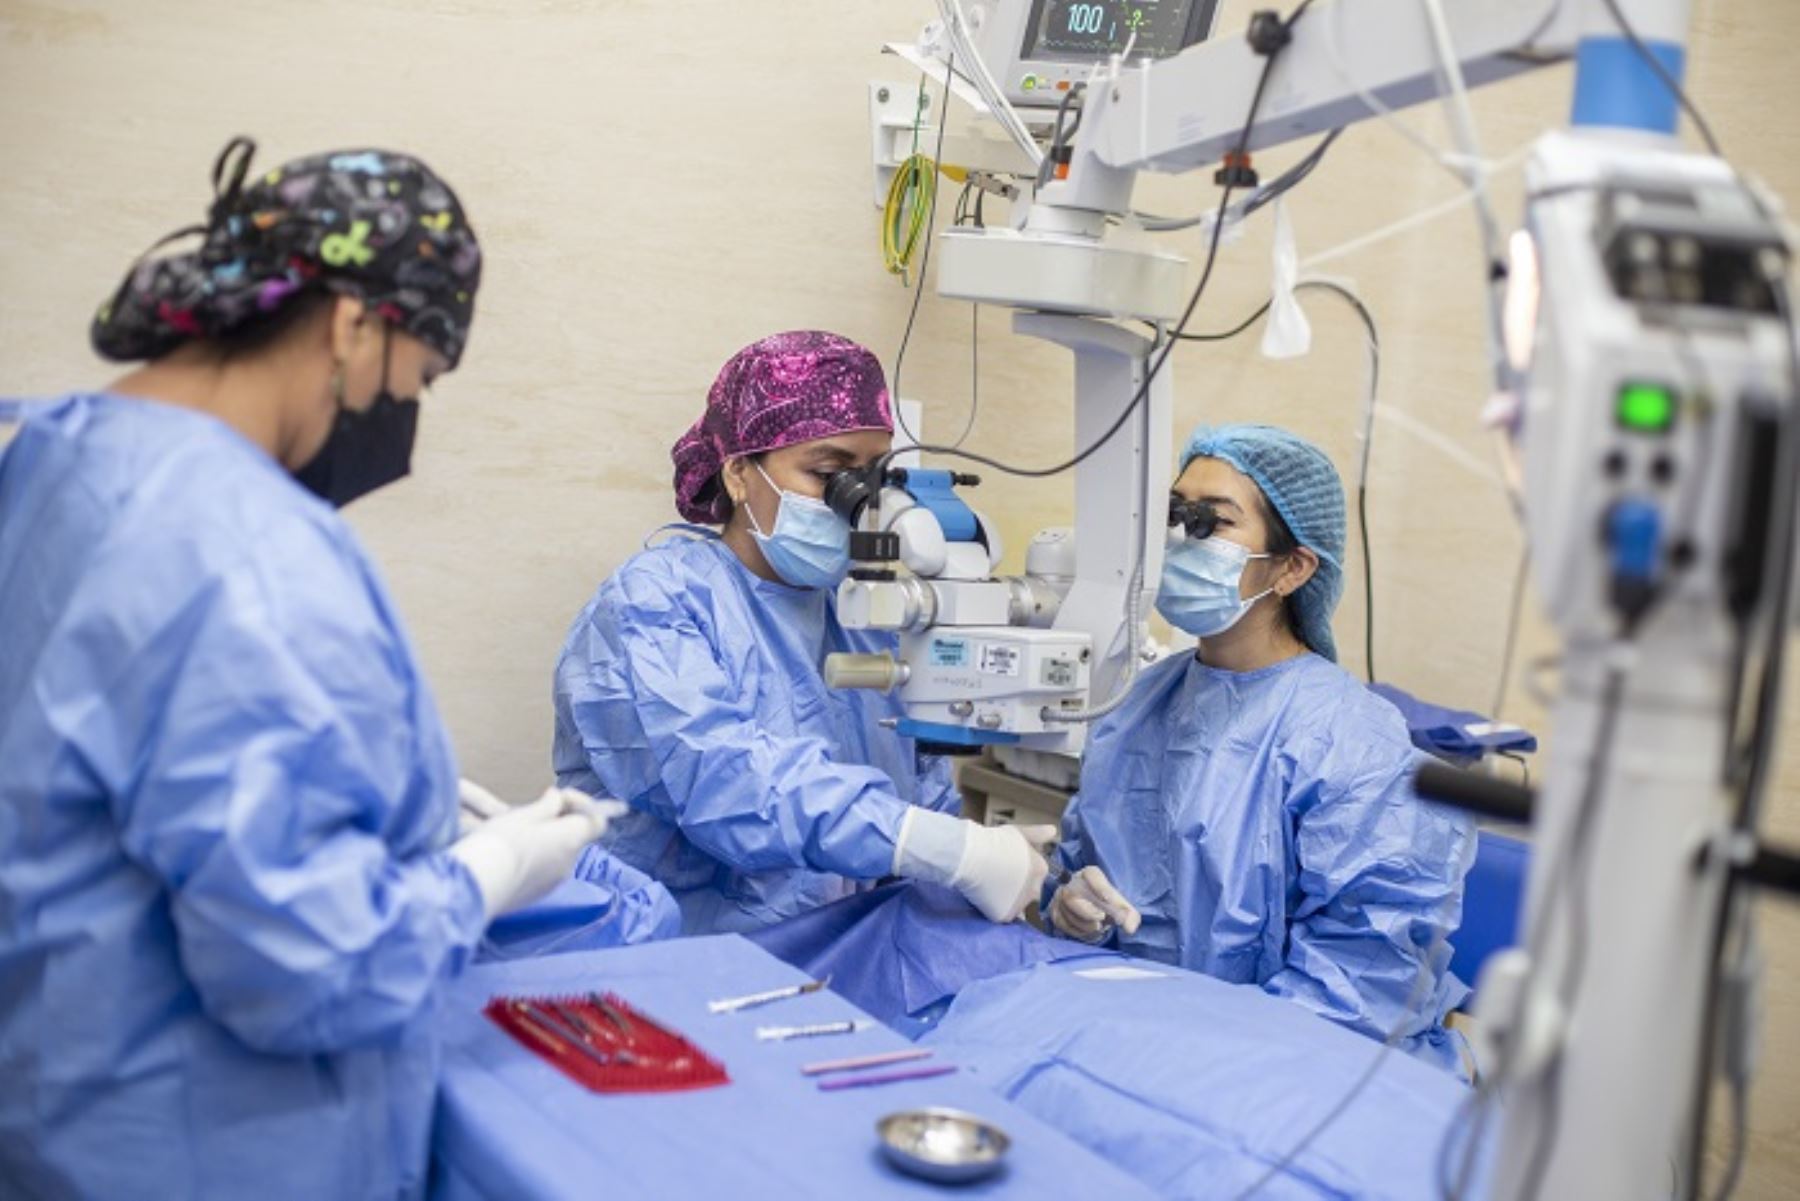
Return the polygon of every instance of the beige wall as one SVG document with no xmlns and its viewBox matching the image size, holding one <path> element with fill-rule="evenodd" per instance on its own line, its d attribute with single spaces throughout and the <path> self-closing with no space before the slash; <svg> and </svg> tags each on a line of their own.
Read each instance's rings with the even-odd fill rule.
<svg viewBox="0 0 1800 1201">
<path fill-rule="evenodd" d="M 550 670 L 565 626 L 597 581 L 672 513 L 666 447 L 695 415 L 716 366 L 744 341 L 781 328 L 827 325 L 892 356 L 908 297 L 880 268 L 869 187 L 865 81 L 908 76 L 874 47 L 917 29 L 928 3 L 688 0 L 0 0 L 0 393 L 51 393 L 106 380 L 84 346 L 86 320 L 133 255 L 166 231 L 204 216 L 210 160 L 229 134 L 255 134 L 268 161 L 330 146 L 372 142 L 419 152 L 456 183 L 490 253 L 479 326 L 467 367 L 432 396 L 414 480 L 358 504 L 352 517 L 391 580 L 434 680 L 468 774 L 521 797 L 547 778 Z M 1378 426 L 1371 511 L 1382 676 L 1453 705 L 1489 706 L 1519 536 L 1486 466 L 1492 458 L 1474 417 L 1483 394 L 1473 219 L 1461 209 L 1407 235 L 1333 263 L 1373 304 L 1386 344 L 1383 402 L 1399 415 Z M 1800 210 L 1800 86 L 1792 66 L 1800 9 L 1792 0 L 1697 0 L 1692 86 L 1735 158 Z M 1311 299 L 1316 350 L 1297 364 L 1261 361 L 1253 338 L 1178 354 L 1178 423 L 1258 417 L 1298 428 L 1351 466 L 1363 366 L 1359 329 L 1340 305 Z M 1372 125 L 1350 131 L 1293 204 L 1303 254 L 1323 249 L 1455 193 L 1455 184 L 1388 130 Z M 1769 908 L 1769 1029 L 1747 1198 L 1800 1193 L 1800 916 Z M 1068 370 L 1055 351 L 1010 337 L 1001 312 L 983 318 L 981 415 L 971 444 L 1041 463 L 1069 449 Z M 928 296 L 908 362 L 907 393 L 927 398 L 931 430 L 959 429 L 968 398 L 969 309 Z M 1568 71 L 1556 68 L 1478 96 L 1477 112 L 1490 157 L 1520 146 L 1567 111 Z M 1230 325 L 1267 295 L 1267 221 L 1226 252 L 1197 326 Z M 1068 519 L 1068 482 L 1015 483 L 990 477 L 982 498 L 1019 548 L 1037 526 Z M 1148 181 L 1139 203 L 1172 214 L 1214 204 L 1217 191 L 1199 177 Z M 1771 829 L 1800 844 L 1800 740 L 1791 737 Z M 1355 575 L 1338 624 L 1348 667 L 1362 668 L 1360 592 Z M 1543 713 L 1517 689 L 1507 715 L 1542 728 Z M 1521 659 L 1551 647 L 1543 627 L 1529 622 Z M 1499 182 L 1506 217 L 1516 215 L 1517 174 Z M 1464 452 L 1460 462 L 1432 449 L 1418 427 Z M 1223 27 L 1239 29 L 1251 4 L 1231 3 Z M 1431 114 L 1408 118 L 1441 141 L 1442 124 Z M 1393 0 L 1393 19 L 1414 19 L 1414 4 Z"/>
</svg>

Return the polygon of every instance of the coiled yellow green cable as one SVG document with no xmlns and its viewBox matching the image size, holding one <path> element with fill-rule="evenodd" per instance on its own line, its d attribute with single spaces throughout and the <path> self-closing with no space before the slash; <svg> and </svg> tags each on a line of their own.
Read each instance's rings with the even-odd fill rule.
<svg viewBox="0 0 1800 1201">
<path fill-rule="evenodd" d="M 896 170 L 885 201 L 882 228 L 882 254 L 888 273 L 904 276 L 928 223 L 933 207 L 936 185 L 937 165 L 929 156 L 915 151 Z"/>
</svg>

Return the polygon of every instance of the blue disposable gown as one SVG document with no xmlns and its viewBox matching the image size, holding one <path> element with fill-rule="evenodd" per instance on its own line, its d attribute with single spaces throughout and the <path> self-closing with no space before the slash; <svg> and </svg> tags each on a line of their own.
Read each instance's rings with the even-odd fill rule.
<svg viewBox="0 0 1800 1201">
<path fill-rule="evenodd" d="M 446 735 L 387 594 L 340 516 L 297 486 L 266 454 L 211 417 L 149 402 L 87 395 L 59 402 L 30 419 L 0 455 L 0 1183 L 7 1198 L 389 1199 L 422 1193 L 438 1063 L 432 1012 L 439 983 L 473 953 L 485 922 L 475 881 L 444 849 L 456 829 L 456 775 Z M 595 891 L 632 883 L 586 870 Z"/>
<path fill-rule="evenodd" d="M 1381 1040 L 1403 1023 L 1404 1047 L 1447 1068 L 1460 1069 L 1459 1040 L 1442 1029 L 1442 1017 L 1468 994 L 1447 967 L 1452 950 L 1440 940 L 1459 926 L 1463 883 L 1476 843 L 1468 822 L 1417 800 L 1409 782 L 1419 757 L 1398 712 L 1336 665 L 1309 653 L 1257 671 L 1236 674 L 1207 667 L 1191 654 L 1173 655 L 1144 674 L 1123 706 L 1098 724 L 1085 750 L 1080 791 L 1065 817 L 1060 859 L 1071 870 L 1097 864 L 1143 915 L 1137 934 L 1119 939 L 1122 950 L 1284 995 L 1337 1022 Z"/>
<path fill-rule="evenodd" d="M 828 690 L 820 672 L 828 653 L 893 651 L 893 636 L 840 627 L 828 593 L 761 580 L 717 539 L 674 539 L 635 556 L 603 584 L 569 631 L 556 671 L 554 766 L 561 784 L 629 801 L 634 811 L 611 824 L 605 843 L 615 854 L 666 884 L 681 905 L 687 934 L 753 930 L 848 895 L 891 870 L 895 842 L 908 803 L 949 811 L 959 804 L 947 764 L 877 723 L 902 715 L 897 697 L 869 691 Z"/>
</svg>

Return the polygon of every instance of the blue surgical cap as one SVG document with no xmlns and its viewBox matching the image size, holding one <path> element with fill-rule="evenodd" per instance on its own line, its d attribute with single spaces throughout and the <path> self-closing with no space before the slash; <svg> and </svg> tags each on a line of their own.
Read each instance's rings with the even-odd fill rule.
<svg viewBox="0 0 1800 1201">
<path fill-rule="evenodd" d="M 1321 564 L 1313 577 L 1290 597 L 1297 620 L 1299 637 L 1315 652 L 1335 662 L 1337 656 L 1330 621 L 1344 589 L 1343 559 L 1347 543 L 1345 498 L 1340 477 L 1328 457 L 1315 445 L 1287 431 L 1260 424 L 1235 424 L 1215 427 L 1198 426 L 1182 451 L 1181 470 L 1199 456 L 1227 462 L 1255 483 L 1299 543 L 1317 553 Z"/>
</svg>

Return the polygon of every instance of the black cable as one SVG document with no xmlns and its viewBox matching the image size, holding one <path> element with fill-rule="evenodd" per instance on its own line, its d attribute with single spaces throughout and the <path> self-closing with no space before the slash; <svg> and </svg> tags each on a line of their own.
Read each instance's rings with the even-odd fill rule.
<svg viewBox="0 0 1800 1201">
<path fill-rule="evenodd" d="M 1363 459 L 1357 482 L 1357 505 L 1362 554 L 1365 598 L 1365 663 L 1367 682 L 1373 684 L 1376 680 L 1373 631 L 1375 618 L 1372 559 L 1367 513 L 1368 458 L 1372 453 L 1374 407 L 1380 380 L 1380 345 L 1379 330 L 1371 312 L 1355 292 L 1337 282 L 1322 280 L 1301 280 L 1295 287 L 1296 292 L 1312 289 L 1331 292 L 1351 306 L 1363 324 L 1369 341 L 1371 360 L 1367 410 L 1362 431 L 1363 443 Z"/>
<path fill-rule="evenodd" d="M 953 445 L 960 447 L 973 429 L 979 410 L 979 304 L 971 303 L 972 324 L 971 331 L 971 399 L 969 413 L 963 430 Z M 970 217 L 969 202 L 971 195 L 979 197 L 985 195 L 971 176 L 962 186 L 952 224 L 960 228 Z M 973 219 L 980 225 L 980 209 L 977 201 Z"/>
<path fill-rule="evenodd" d="M 980 85 L 967 72 L 954 69 L 953 53 L 946 50 L 946 60 L 947 76 L 952 75 L 969 85 L 972 90 L 980 91 Z M 948 93 L 945 98 L 946 111 L 948 107 Z"/>
<path fill-rule="evenodd" d="M 1272 183 L 1254 193 L 1243 202 L 1236 216 L 1241 220 L 1293 189 L 1315 169 L 1329 148 L 1343 132 L 1342 127 L 1331 131 L 1301 160 L 1289 168 Z M 1133 214 L 1147 231 L 1154 233 L 1172 232 L 1189 228 L 1205 221 L 1206 215 L 1188 219 L 1167 218 L 1134 210 Z M 1117 223 L 1119 218 L 1109 217 L 1109 223 Z"/>
<path fill-rule="evenodd" d="M 1367 497 L 1366 481 L 1359 481 L 1357 492 L 1357 506 L 1360 538 L 1362 549 L 1365 602 L 1365 668 L 1366 682 L 1372 686 L 1377 680 L 1375 665 L 1373 640 L 1374 618 L 1374 599 L 1372 561 L 1366 503 Z"/>
<path fill-rule="evenodd" d="M 1062 130 L 1062 140 L 1065 145 L 1079 131 L 1085 110 L 1085 106 L 1073 109 L 1073 119 L 1069 125 Z M 1086 85 L 1078 82 L 1070 91 L 1069 95 L 1073 96 L 1084 90 Z"/>
<path fill-rule="evenodd" d="M 1309 1147 L 1347 1111 L 1373 1080 L 1388 1057 L 1405 1037 L 1405 1028 L 1410 1022 L 1410 1016 L 1403 1016 L 1388 1032 L 1363 1072 L 1326 1115 L 1246 1188 L 1234 1196 L 1232 1201 L 1248 1201 L 1277 1176 L 1288 1170 Z M 1437 953 L 1446 945 L 1448 935 L 1440 934 L 1431 944 L 1424 948 L 1405 1007 L 1408 1015 L 1423 1001 L 1431 978 L 1430 965 Z"/>
<path fill-rule="evenodd" d="M 1228 330 L 1214 333 L 1187 333 L 1177 330 L 1171 336 L 1178 341 L 1203 342 L 1213 342 L 1229 340 L 1243 333 L 1269 312 L 1273 303 L 1272 299 L 1265 302 L 1239 324 Z"/>
<path fill-rule="evenodd" d="M 889 386 L 897 421 L 908 439 L 916 444 L 919 440 L 907 426 L 900 402 L 902 394 L 900 388 L 901 371 L 927 282 L 927 274 L 932 244 L 938 190 L 934 185 L 927 213 L 924 244 L 919 271 L 907 322 L 890 377 Z M 947 55 L 943 99 L 939 114 L 939 125 L 931 169 L 934 174 L 940 170 L 943 143 L 947 127 L 951 80 L 954 69 L 954 54 Z"/>
<path fill-rule="evenodd" d="M 969 412 L 964 428 L 953 445 L 960 448 L 970 435 L 978 418 L 980 398 L 979 387 L 979 322 L 980 304 L 971 302 L 971 398 Z"/>
<path fill-rule="evenodd" d="M 1039 165 L 1036 177 L 1037 187 L 1041 189 L 1048 184 L 1056 168 L 1059 155 L 1068 139 L 1073 137 L 1081 123 L 1082 108 L 1075 109 L 1074 122 L 1065 128 L 1064 119 L 1070 110 L 1070 104 L 1085 91 L 1086 83 L 1077 83 L 1062 94 L 1054 116 L 1049 147 Z"/>
<path fill-rule="evenodd" d="M 1722 159 L 1724 154 L 1709 124 L 1682 87 L 1645 43 L 1618 5 L 1617 0 L 1602 0 L 1613 20 L 1644 64 L 1648 66 L 1674 98 L 1693 124 L 1711 154 Z"/>
<path fill-rule="evenodd" d="M 979 304 L 971 303 L 972 322 L 971 333 L 971 399 L 969 413 L 963 430 L 953 445 L 960 447 L 973 429 L 979 410 Z M 979 197 L 985 195 L 971 176 L 962 186 L 952 224 L 960 228 L 970 217 L 968 202 L 972 195 Z M 979 204 L 978 200 L 973 219 L 980 225 Z"/>
<path fill-rule="evenodd" d="M 1234 1197 L 1231 1201 L 1246 1201 L 1260 1192 L 1265 1183 L 1287 1169 L 1303 1150 L 1308 1147 L 1343 1115 L 1373 1080 L 1396 1045 L 1396 1040 L 1389 1039 L 1381 1044 L 1358 1079 L 1342 1096 L 1336 1104 L 1297 1144 L 1250 1186 Z"/>
<path fill-rule="evenodd" d="M 1494 753 L 1500 758 L 1513 762 L 1521 770 L 1522 776 L 1521 785 L 1526 788 L 1531 788 L 1531 774 L 1529 761 L 1523 753 L 1505 750 L 1498 750 Z"/>
<path fill-rule="evenodd" d="M 1329 132 L 1313 150 L 1291 169 L 1278 178 L 1270 187 L 1261 191 L 1245 202 L 1243 212 L 1246 217 L 1292 190 L 1305 180 L 1317 167 L 1329 149 L 1344 131 L 1342 126 Z"/>
<path fill-rule="evenodd" d="M 1530 565 L 1530 548 L 1527 544 L 1521 553 L 1512 591 L 1499 679 L 1490 715 L 1492 720 L 1499 721 L 1507 699 L 1522 616 L 1523 603 Z"/>
<path fill-rule="evenodd" d="M 1094 442 L 1065 461 L 1045 468 L 1024 468 L 1005 463 L 986 455 L 949 446 L 921 445 L 914 447 L 920 454 L 936 454 L 976 463 L 1019 478 L 1047 478 L 1074 469 L 1107 445 L 1142 403 L 1176 345 L 1176 337 L 1167 339 L 1131 399 L 1112 423 Z M 1223 186 L 1218 212 L 1201 277 L 1176 327 L 1177 336 L 1184 330 L 1203 296 L 1213 273 L 1224 224 L 1222 219 L 1234 187 L 1228 183 Z M 1266 57 L 1235 152 L 1237 159 L 1245 154 L 1274 64 L 1281 58 L 1279 48 Z M 1286 24 L 1291 27 L 1315 1 L 1303 0 Z M 896 452 L 891 451 L 879 462 L 884 471 Z M 910 317 L 906 336 L 910 337 L 912 323 Z M 899 396 L 897 384 L 891 388 L 894 395 Z M 925 252 L 928 258 L 930 243 L 928 239 Z M 943 130 L 940 124 L 940 150 Z M 916 316 L 917 295 L 913 309 Z"/>
<path fill-rule="evenodd" d="M 1800 437 L 1795 409 L 1800 403 L 1800 330 L 1796 329 L 1791 294 L 1784 279 L 1778 277 L 1770 284 L 1778 315 L 1783 325 L 1789 349 L 1790 396 L 1784 412 L 1786 465 L 1776 473 L 1784 488 L 1774 508 L 1779 522 L 1771 542 L 1778 556 L 1773 577 L 1776 590 L 1768 624 L 1768 644 L 1758 685 L 1758 704 L 1750 738 L 1749 770 L 1745 780 L 1740 821 L 1753 820 L 1771 781 L 1783 683 L 1788 618 L 1791 612 L 1794 568 L 1794 524 L 1800 505 Z"/>
</svg>

